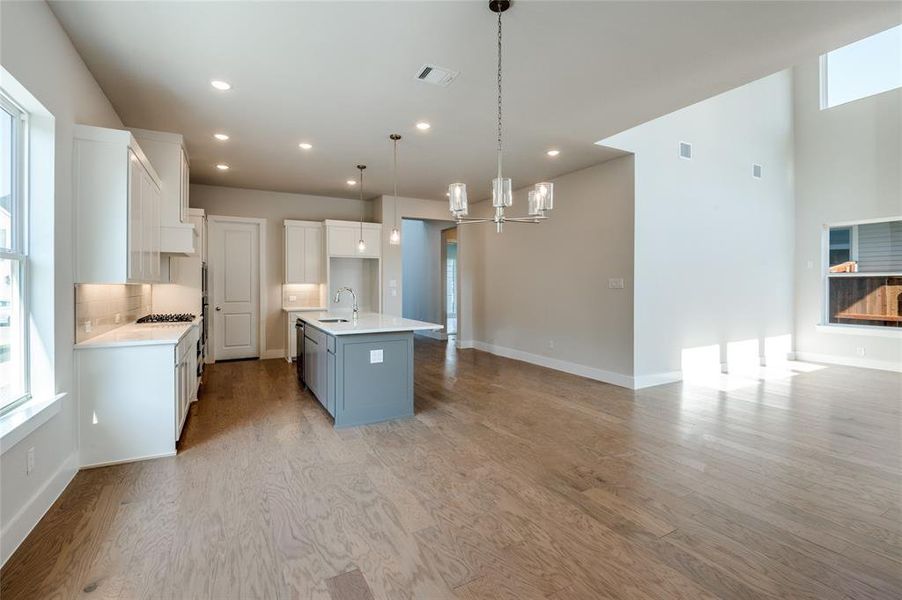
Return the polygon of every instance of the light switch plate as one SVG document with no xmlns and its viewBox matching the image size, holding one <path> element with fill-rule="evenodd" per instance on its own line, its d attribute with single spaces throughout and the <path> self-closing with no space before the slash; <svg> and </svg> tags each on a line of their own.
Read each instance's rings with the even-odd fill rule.
<svg viewBox="0 0 902 600">
<path fill-rule="evenodd" d="M 297 296 L 293 295 L 289 295 L 289 301 L 293 301 L 292 302 L 297 300 Z"/>
<path fill-rule="evenodd" d="M 610 278 L 608 282 L 609 289 L 624 289 L 624 279 L 620 278 Z"/>
<path fill-rule="evenodd" d="M 376 350 L 370 350 L 370 364 L 376 364 L 383 363 L 383 349 Z"/>
</svg>

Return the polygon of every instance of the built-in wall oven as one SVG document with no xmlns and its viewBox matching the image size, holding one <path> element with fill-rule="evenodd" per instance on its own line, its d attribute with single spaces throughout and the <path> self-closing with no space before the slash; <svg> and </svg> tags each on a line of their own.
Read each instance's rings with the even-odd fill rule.
<svg viewBox="0 0 902 600">
<path fill-rule="evenodd" d="M 305 324 L 301 319 L 297 319 L 295 324 L 296 334 L 296 346 L 297 346 L 295 358 L 298 382 L 304 390 L 306 386 L 304 379 L 305 357 L 304 358 L 305 335 Z"/>
</svg>

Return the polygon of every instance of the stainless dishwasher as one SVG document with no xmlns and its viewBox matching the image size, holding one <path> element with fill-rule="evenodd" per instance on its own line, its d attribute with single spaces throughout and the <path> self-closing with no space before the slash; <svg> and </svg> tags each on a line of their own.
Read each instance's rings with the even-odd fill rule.
<svg viewBox="0 0 902 600">
<path fill-rule="evenodd" d="M 296 334 L 296 357 L 295 357 L 298 381 L 302 388 L 306 390 L 305 375 L 304 377 L 305 361 L 304 351 L 305 343 L 305 324 L 301 319 L 297 319 L 295 324 Z"/>
</svg>

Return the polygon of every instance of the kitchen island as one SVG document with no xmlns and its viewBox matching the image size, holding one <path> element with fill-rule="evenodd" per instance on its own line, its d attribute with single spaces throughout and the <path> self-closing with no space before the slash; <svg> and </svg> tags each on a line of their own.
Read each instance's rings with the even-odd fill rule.
<svg viewBox="0 0 902 600">
<path fill-rule="evenodd" d="M 335 427 L 347 427 L 413 416 L 413 377 L 414 361 L 413 336 L 415 331 L 440 330 L 442 325 L 376 313 L 360 313 L 356 319 L 349 313 L 309 312 L 299 314 L 298 318 L 304 323 L 303 356 L 299 355 L 303 362 L 304 381 L 316 398 L 333 418 Z"/>
</svg>

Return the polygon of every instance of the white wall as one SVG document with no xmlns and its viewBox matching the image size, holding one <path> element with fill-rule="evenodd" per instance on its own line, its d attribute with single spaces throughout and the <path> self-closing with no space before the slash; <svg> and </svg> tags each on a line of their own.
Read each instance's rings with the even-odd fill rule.
<svg viewBox="0 0 902 600">
<path fill-rule="evenodd" d="M 555 207 L 550 220 L 542 224 L 508 224 L 500 235 L 492 224 L 459 226 L 461 295 L 459 307 L 465 316 L 472 313 L 471 326 L 466 319 L 461 322 L 461 345 L 472 343 L 475 347 L 626 386 L 632 385 L 633 307 L 633 157 L 625 156 L 554 179 Z M 526 188 L 516 191 L 512 215 L 526 214 Z M 489 201 L 471 206 L 472 216 L 484 216 L 492 210 Z M 625 289 L 608 289 L 608 278 L 624 278 Z"/>
<path fill-rule="evenodd" d="M 206 215 L 255 217 L 267 219 L 266 233 L 267 241 L 264 285 L 267 291 L 267 313 L 262 321 L 266 329 L 266 355 L 271 357 L 282 356 L 287 341 L 284 315 L 282 311 L 282 297 L 281 286 L 284 274 L 284 260 L 283 221 L 289 219 L 319 221 L 328 219 L 349 220 L 370 219 L 373 212 L 373 202 L 353 199 L 337 198 L 192 184 L 190 188 L 190 207 L 205 209 Z"/>
<path fill-rule="evenodd" d="M 775 339 L 792 334 L 794 198 L 792 180 L 792 118 L 791 75 L 787 70 L 649 122 L 599 143 L 635 153 L 636 184 L 635 191 L 635 372 L 640 385 L 680 378 L 682 350 L 717 345 L 721 363 L 738 341 Z M 693 159 L 681 159 L 678 154 L 679 141 L 692 143 Z M 752 178 L 752 163 L 763 165 L 763 179 Z"/>
<path fill-rule="evenodd" d="M 404 218 L 422 220 L 448 220 L 451 216 L 446 202 L 406 197 L 399 197 L 396 204 L 393 196 L 382 196 L 374 200 L 374 220 L 383 223 L 382 248 L 382 260 L 383 296 L 382 311 L 387 314 L 402 316 L 403 275 L 402 266 L 402 253 L 405 242 L 403 233 L 400 247 L 389 243 L 389 236 L 394 223 L 400 224 Z"/>
<path fill-rule="evenodd" d="M 441 230 L 453 227 L 453 222 L 430 221 L 405 219 L 402 225 L 402 281 L 403 295 L 402 317 L 443 324 L 442 303 L 442 283 L 443 273 L 441 239 Z"/>
<path fill-rule="evenodd" d="M 69 392 L 58 414 L 2 455 L 0 462 L 0 520 L 3 561 L 40 518 L 74 474 L 77 462 L 76 409 L 73 380 L 74 296 L 72 254 L 72 181 L 71 170 L 72 128 L 75 123 L 121 128 L 121 121 L 45 3 L 41 2 L 2 2 L 0 6 L 0 63 L 55 116 L 55 192 L 53 221 L 44 223 L 46 237 L 53 240 L 53 285 L 47 287 L 39 302 L 52 297 L 55 320 L 52 336 L 36 341 L 44 345 L 53 357 L 53 372 L 43 374 L 54 379 L 56 392 Z M 35 448 L 35 468 L 29 476 L 25 474 L 25 454 L 28 448 Z"/>
<path fill-rule="evenodd" d="M 824 224 L 902 215 L 902 88 L 825 110 L 819 109 L 819 66 L 816 58 L 793 69 L 796 187 L 796 271 L 795 324 L 796 351 L 799 357 L 902 370 L 902 336 L 889 337 L 827 333 L 815 329 L 821 321 L 823 298 L 821 239 Z M 858 356 L 857 348 L 864 348 L 865 357 Z"/>
</svg>

